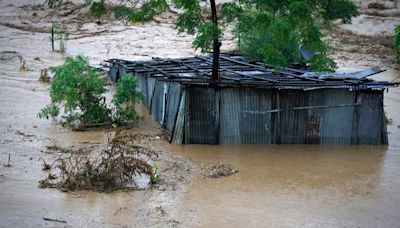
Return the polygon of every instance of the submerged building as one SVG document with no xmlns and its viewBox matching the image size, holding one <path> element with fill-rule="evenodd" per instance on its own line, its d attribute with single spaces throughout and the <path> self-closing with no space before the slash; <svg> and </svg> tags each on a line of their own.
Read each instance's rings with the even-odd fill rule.
<svg viewBox="0 0 400 228">
<path fill-rule="evenodd" d="M 115 82 L 124 73 L 138 78 L 139 89 L 144 95 L 142 103 L 148 107 L 150 113 L 171 135 L 171 143 L 178 144 L 362 144 L 379 145 L 388 143 L 386 124 L 383 106 L 384 90 L 391 87 L 397 87 L 397 83 L 374 81 L 366 77 L 383 71 L 377 67 L 354 73 L 313 73 L 303 69 L 293 68 L 275 69 L 261 62 L 247 62 L 240 56 L 223 54 L 220 58 L 220 79 L 216 82 L 211 79 L 212 56 L 199 56 L 187 58 L 171 59 L 154 58 L 149 61 L 130 61 L 114 59 L 110 60 L 110 77 Z"/>
</svg>

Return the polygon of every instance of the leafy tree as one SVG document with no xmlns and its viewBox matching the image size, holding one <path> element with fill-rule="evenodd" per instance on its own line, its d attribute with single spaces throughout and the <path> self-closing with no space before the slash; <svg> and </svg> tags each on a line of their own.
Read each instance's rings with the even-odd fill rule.
<svg viewBox="0 0 400 228">
<path fill-rule="evenodd" d="M 235 23 L 235 33 L 239 41 L 238 49 L 251 60 L 261 60 L 274 66 L 282 67 L 298 61 L 308 62 L 312 69 L 323 71 L 332 71 L 336 69 L 336 63 L 329 57 L 330 49 L 323 39 L 322 31 L 328 27 L 331 21 L 339 19 L 346 23 L 351 23 L 351 17 L 358 14 L 356 6 L 349 0 L 271 0 L 267 1 L 257 0 L 235 0 L 232 2 L 223 4 L 222 15 L 228 23 Z M 213 70 L 212 75 L 213 79 L 218 79 L 218 60 L 221 45 L 220 40 L 223 32 L 219 24 L 214 0 L 171 0 L 174 6 L 182 10 L 177 20 L 177 25 L 179 32 L 186 32 L 190 34 L 196 34 L 196 38 L 193 44 L 194 48 L 206 52 L 213 51 Z M 307 49 L 313 49 L 316 55 L 310 59 L 301 59 L 299 52 L 300 45 Z M 148 0 L 145 4 L 163 6 L 157 12 L 167 9 L 165 0 Z M 207 20 L 203 9 L 209 5 L 211 10 L 211 20 Z M 156 14 L 146 14 L 145 8 L 141 13 L 148 15 L 147 20 Z"/>
<path fill-rule="evenodd" d="M 262 1 L 236 0 L 233 2 L 224 4 L 222 11 L 228 22 L 235 22 L 235 35 L 240 38 L 239 49 L 249 58 L 253 60 L 261 60 L 275 66 L 286 66 L 291 63 L 302 60 L 299 54 L 299 47 L 302 43 L 305 48 L 314 50 L 316 54 L 313 58 L 304 61 L 308 62 L 313 70 L 331 71 L 336 69 L 336 65 L 333 60 L 328 57 L 329 51 L 329 46 L 322 40 L 323 35 L 321 31 L 326 28 L 330 21 L 337 19 L 341 19 L 346 23 L 351 22 L 351 17 L 357 15 L 357 7 L 349 0 L 278 0 Z"/>
<path fill-rule="evenodd" d="M 196 34 L 196 38 L 193 44 L 193 48 L 202 50 L 200 52 L 206 52 L 213 51 L 213 58 L 212 77 L 214 80 L 218 80 L 219 57 L 221 44 L 220 39 L 222 35 L 222 31 L 218 25 L 217 9 L 216 7 L 215 0 L 172 0 L 171 2 L 174 6 L 182 11 L 177 20 L 177 25 L 179 33 L 186 32 L 189 34 Z M 157 14 L 165 11 L 170 8 L 165 0 L 146 0 L 143 4 L 141 9 L 133 13 L 130 21 L 135 22 L 139 21 L 143 22 L 152 19 Z M 203 12 L 203 7 L 210 3 L 211 13 L 211 20 L 207 21 L 206 16 Z"/>
<path fill-rule="evenodd" d="M 322 31 L 327 28 L 331 21 L 339 19 L 346 23 L 350 22 L 352 17 L 358 14 L 356 6 L 349 0 L 234 0 L 223 4 L 222 15 L 226 21 L 235 25 L 235 34 L 239 40 L 238 49 L 252 60 L 262 60 L 269 64 L 280 67 L 302 60 L 299 54 L 299 47 L 301 43 L 305 48 L 314 50 L 316 54 L 313 58 L 304 60 L 315 70 L 329 71 L 337 68 L 333 60 L 329 58 L 330 49 L 324 40 Z M 114 7 L 114 15 L 118 18 L 125 18 L 129 13 L 131 22 L 144 22 L 150 20 L 156 15 L 168 10 L 171 5 L 181 10 L 176 23 L 179 32 L 185 32 L 197 35 L 193 45 L 195 49 L 199 49 L 203 52 L 213 52 L 213 62 L 212 79 L 218 79 L 218 62 L 223 31 L 219 25 L 215 0 L 173 0 L 169 1 L 163 0 L 134 0 L 132 8 L 121 6 Z M 204 11 L 210 7 L 211 19 L 210 21 Z M 138 5 L 142 6 L 138 9 L 134 7 Z M 95 0 L 86 0 L 90 3 Z"/>
</svg>

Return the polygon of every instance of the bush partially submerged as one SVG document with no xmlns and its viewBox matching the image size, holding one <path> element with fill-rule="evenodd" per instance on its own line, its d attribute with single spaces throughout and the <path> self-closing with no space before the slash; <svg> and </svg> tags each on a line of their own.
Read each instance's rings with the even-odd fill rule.
<svg viewBox="0 0 400 228">
<path fill-rule="evenodd" d="M 81 56 L 77 56 L 75 59 L 68 57 L 64 65 L 50 68 L 50 72 L 54 73 L 54 78 L 51 83 L 51 89 L 50 94 L 51 100 L 51 104 L 42 109 L 38 116 L 42 118 L 57 117 L 60 113 L 60 108 L 64 107 L 62 121 L 63 124 L 69 126 L 75 126 L 91 124 L 111 123 L 110 110 L 106 107 L 104 94 L 106 90 L 104 87 L 105 83 L 100 77 L 96 69 L 90 68 L 87 59 Z"/>
<path fill-rule="evenodd" d="M 138 85 L 137 82 L 137 78 L 126 75 L 123 75 L 119 81 L 118 80 L 117 89 L 112 101 L 115 107 L 115 114 L 114 119 L 120 124 L 134 124 L 141 119 L 141 118 L 135 110 L 135 106 L 138 101 L 138 99 L 142 97 L 142 93 L 138 92 L 136 89 Z"/>
<path fill-rule="evenodd" d="M 122 137 L 117 137 L 110 143 L 108 148 L 104 150 L 97 156 L 90 154 L 81 155 L 77 154 L 67 158 L 60 158 L 51 166 L 48 177 L 43 180 L 39 181 L 41 187 L 45 188 L 49 187 L 72 191 L 81 190 L 89 190 L 102 192 L 107 191 L 111 191 L 119 189 L 137 189 L 141 188 L 135 181 L 135 177 L 143 175 L 147 175 L 150 179 L 149 185 L 156 183 L 159 179 L 157 165 L 152 165 L 148 162 L 158 154 L 142 144 L 135 136 L 126 135 Z"/>
<path fill-rule="evenodd" d="M 135 124 L 141 119 L 135 110 L 135 105 L 141 95 L 136 89 L 137 85 L 136 79 L 125 75 L 118 84 L 116 94 L 113 99 L 114 107 L 111 108 L 107 106 L 104 94 L 106 92 L 104 80 L 100 78 L 98 71 L 90 67 L 87 59 L 81 56 L 74 58 L 68 57 L 64 65 L 50 68 L 50 71 L 54 73 L 54 78 L 51 83 L 51 92 L 50 90 L 51 103 L 41 110 L 38 116 L 41 118 L 58 117 L 61 113 L 61 122 L 64 126 L 68 126 L 76 128 L 91 126 L 110 125 L 114 123 L 121 124 Z M 59 112 L 62 107 L 64 108 L 63 113 Z"/>
</svg>

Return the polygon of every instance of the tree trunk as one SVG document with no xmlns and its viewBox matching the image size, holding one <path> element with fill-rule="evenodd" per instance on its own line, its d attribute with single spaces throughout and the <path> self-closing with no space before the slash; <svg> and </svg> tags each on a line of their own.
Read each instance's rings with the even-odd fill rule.
<svg viewBox="0 0 400 228">
<path fill-rule="evenodd" d="M 213 80 L 217 81 L 219 78 L 219 62 L 220 50 L 221 42 L 217 39 L 219 38 L 215 38 L 213 41 L 213 56 L 212 75 L 212 80 Z M 215 0 L 210 0 L 211 7 L 212 21 L 217 27 L 218 25 L 217 11 L 216 7 Z"/>
</svg>

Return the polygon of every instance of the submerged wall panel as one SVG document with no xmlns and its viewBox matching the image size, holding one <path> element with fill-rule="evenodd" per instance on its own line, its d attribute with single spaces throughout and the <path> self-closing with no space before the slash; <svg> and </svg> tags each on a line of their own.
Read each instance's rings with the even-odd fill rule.
<svg viewBox="0 0 400 228">
<path fill-rule="evenodd" d="M 240 88 L 240 125 L 241 143 L 246 144 L 271 144 L 271 133 L 272 129 L 271 120 L 271 113 L 267 111 L 272 109 L 271 100 L 271 90 L 267 90 L 247 88 Z"/>
<path fill-rule="evenodd" d="M 213 88 L 199 87 L 188 87 L 186 90 L 186 103 L 185 107 L 186 111 L 185 120 L 185 144 L 218 144 L 216 118 L 217 113 L 216 106 L 216 92 Z"/>
<path fill-rule="evenodd" d="M 170 83 L 167 96 L 166 103 L 166 110 L 164 123 L 167 130 L 167 131 L 171 133 L 173 131 L 178 112 L 179 106 L 181 100 L 182 90 L 182 86 L 178 83 Z"/>
<path fill-rule="evenodd" d="M 154 91 L 155 83 L 156 82 L 155 78 L 149 76 L 145 76 L 147 77 L 147 83 L 148 99 L 148 106 L 150 110 L 152 100 L 154 95 Z"/>
<path fill-rule="evenodd" d="M 155 121 L 161 124 L 163 124 L 164 115 L 163 117 L 164 111 L 164 98 L 165 100 L 164 91 L 164 82 L 158 81 L 158 79 L 155 83 L 155 85 L 153 95 L 151 102 L 150 113 L 153 117 Z"/>
<path fill-rule="evenodd" d="M 300 90 L 287 90 L 283 91 L 277 91 L 276 102 L 277 108 L 276 119 L 275 123 L 277 123 L 274 128 L 276 132 L 275 135 L 280 135 L 276 139 L 278 143 L 285 144 L 301 144 L 305 143 L 306 139 L 306 124 L 308 120 L 308 111 L 306 108 L 302 109 L 297 109 L 303 107 L 310 107 L 308 100 L 308 93 Z"/>
<path fill-rule="evenodd" d="M 321 136 L 321 144 L 351 144 L 353 124 L 354 111 L 355 105 L 353 105 L 355 102 L 355 94 L 353 91 L 345 90 L 340 90 L 331 89 L 327 90 L 324 90 L 324 97 L 326 109 L 325 107 L 322 112 L 320 128 Z"/>
<path fill-rule="evenodd" d="M 175 123 L 174 130 L 173 128 L 171 143 L 174 144 L 183 144 L 184 142 L 185 119 L 185 115 L 186 95 L 186 91 L 183 90 L 181 98 L 180 97 L 179 107 L 176 120 Z"/>
<path fill-rule="evenodd" d="M 240 88 L 229 88 L 221 90 L 220 111 L 220 144 L 242 144 L 240 129 L 241 129 L 240 122 L 241 109 L 240 100 Z"/>
<path fill-rule="evenodd" d="M 136 75 L 138 82 L 138 90 L 143 93 L 143 96 L 141 100 L 142 104 L 146 106 L 147 107 L 149 107 L 149 93 L 147 83 L 147 78 L 149 77 L 144 76 Z"/>
<path fill-rule="evenodd" d="M 383 129 L 385 123 L 382 123 L 384 118 L 383 103 L 383 91 L 371 91 L 367 92 L 360 92 L 359 96 L 361 103 L 358 109 L 359 118 L 357 132 L 357 140 L 356 144 L 368 144 L 377 145 L 383 143 L 382 132 L 386 129 Z"/>
</svg>

